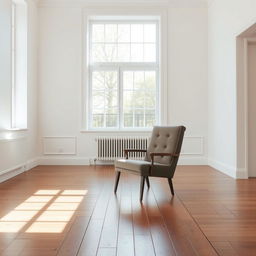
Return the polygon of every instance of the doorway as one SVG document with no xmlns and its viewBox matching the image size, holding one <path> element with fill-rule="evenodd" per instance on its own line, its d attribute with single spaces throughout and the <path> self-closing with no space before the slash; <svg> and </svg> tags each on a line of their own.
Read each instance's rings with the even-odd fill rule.
<svg viewBox="0 0 256 256">
<path fill-rule="evenodd" d="M 248 86 L 247 102 L 248 106 L 248 176 L 251 177 L 256 177 L 256 40 L 254 41 L 250 41 L 248 42 L 247 53 L 247 58 Z"/>
<path fill-rule="evenodd" d="M 236 79 L 237 85 L 236 89 L 237 97 L 236 105 L 237 105 L 237 146 L 236 150 L 237 168 L 236 177 L 239 179 L 246 179 L 249 177 L 256 177 L 256 23 L 254 23 L 249 27 L 236 36 L 236 70 L 237 74 Z"/>
</svg>

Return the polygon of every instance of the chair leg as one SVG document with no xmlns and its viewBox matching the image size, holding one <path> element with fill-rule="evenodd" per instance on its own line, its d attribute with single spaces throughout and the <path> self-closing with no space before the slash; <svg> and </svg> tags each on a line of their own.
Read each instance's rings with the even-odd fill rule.
<svg viewBox="0 0 256 256">
<path fill-rule="evenodd" d="M 119 181 L 121 172 L 119 170 L 116 174 L 115 186 L 114 191 L 116 193 L 118 186 Z"/>
<path fill-rule="evenodd" d="M 146 179 L 147 187 L 150 188 L 150 186 L 149 177 L 146 177 Z"/>
<path fill-rule="evenodd" d="M 168 178 L 168 181 L 172 195 L 174 195 L 174 190 L 172 180 L 171 178 Z"/>
<path fill-rule="evenodd" d="M 144 186 L 146 177 L 142 176 L 141 177 L 140 192 L 140 200 L 141 202 L 143 198 Z"/>
</svg>

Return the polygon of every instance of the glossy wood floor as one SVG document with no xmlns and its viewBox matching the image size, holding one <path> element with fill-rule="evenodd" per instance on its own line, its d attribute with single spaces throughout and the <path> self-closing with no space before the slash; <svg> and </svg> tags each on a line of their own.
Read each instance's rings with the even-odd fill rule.
<svg viewBox="0 0 256 256">
<path fill-rule="evenodd" d="M 139 198 L 139 177 L 131 175 L 121 175 L 117 196 L 113 193 L 114 175 L 113 167 L 53 166 L 39 166 L 0 185 L 0 255 L 45 256 L 59 255 L 64 256 L 82 255 L 89 256 L 149 256 L 154 255 L 161 256 L 182 255 L 186 256 L 203 255 L 208 256 L 215 255 L 236 256 L 256 255 L 256 180 L 234 180 L 206 166 L 188 166 L 178 167 L 174 180 L 174 186 L 176 194 L 172 199 L 167 180 L 151 178 L 151 189 L 145 188 L 144 201 L 140 205 Z"/>
</svg>

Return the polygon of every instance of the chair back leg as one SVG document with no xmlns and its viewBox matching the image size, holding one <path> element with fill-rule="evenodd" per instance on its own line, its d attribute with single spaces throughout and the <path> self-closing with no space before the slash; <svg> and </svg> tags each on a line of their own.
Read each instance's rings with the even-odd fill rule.
<svg viewBox="0 0 256 256">
<path fill-rule="evenodd" d="M 174 190 L 172 180 L 171 178 L 168 178 L 168 181 L 169 185 L 172 195 L 174 195 Z"/>
<path fill-rule="evenodd" d="M 140 201 L 144 200 L 143 199 L 144 186 L 146 177 L 142 176 L 141 176 L 140 191 Z"/>
<path fill-rule="evenodd" d="M 118 186 L 119 181 L 121 172 L 119 171 L 117 171 L 116 174 L 115 186 L 114 191 L 116 193 Z"/>
<path fill-rule="evenodd" d="M 149 177 L 146 177 L 146 179 L 147 187 L 150 188 L 150 186 Z"/>
</svg>

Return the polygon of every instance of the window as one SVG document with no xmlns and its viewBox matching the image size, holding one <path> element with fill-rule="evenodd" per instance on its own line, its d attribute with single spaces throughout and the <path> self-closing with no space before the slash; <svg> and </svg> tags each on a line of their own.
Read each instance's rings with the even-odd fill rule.
<svg viewBox="0 0 256 256">
<path fill-rule="evenodd" d="M 120 130 L 149 129 L 159 122 L 159 77 L 159 23 L 157 19 L 147 20 L 113 20 L 115 21 L 97 19 L 89 21 L 89 89 L 88 93 L 89 99 L 88 128 L 92 130 Z"/>
<path fill-rule="evenodd" d="M 12 50 L 11 54 L 12 64 L 12 85 L 11 122 L 11 129 L 22 129 L 27 128 L 27 7 L 25 1 L 13 1 L 12 4 Z"/>
<path fill-rule="evenodd" d="M 16 74 L 16 69 L 15 65 L 16 61 L 16 5 L 13 1 L 12 6 L 12 55 L 11 53 L 12 59 L 12 122 L 12 128 L 16 127 L 15 126 L 16 114 L 15 108 L 16 110 L 15 103 L 15 94 Z"/>
</svg>

